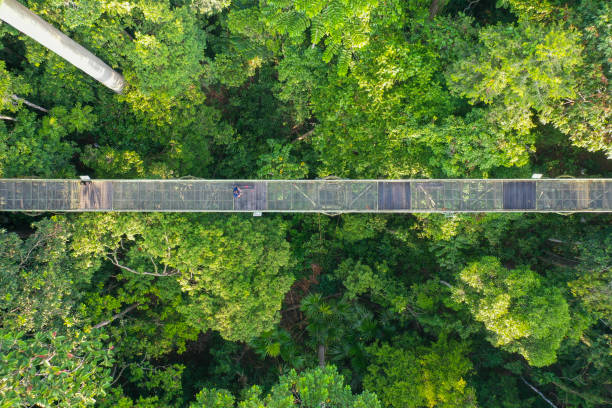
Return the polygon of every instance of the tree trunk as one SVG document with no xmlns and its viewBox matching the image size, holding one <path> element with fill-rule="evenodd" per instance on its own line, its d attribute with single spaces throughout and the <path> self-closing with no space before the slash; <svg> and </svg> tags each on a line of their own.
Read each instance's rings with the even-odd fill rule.
<svg viewBox="0 0 612 408">
<path fill-rule="evenodd" d="M 429 18 L 431 21 L 446 4 L 447 0 L 432 0 L 430 4 L 429 11 Z"/>
<path fill-rule="evenodd" d="M 319 344 L 318 347 L 318 354 L 319 366 L 322 368 L 326 367 L 325 366 L 325 356 L 326 352 L 325 345 L 321 344 Z"/>
<path fill-rule="evenodd" d="M 17 29 L 68 61 L 104 85 L 116 92 L 121 93 L 125 85 L 125 81 L 123 77 L 94 55 L 83 47 L 58 30 L 15 0 L 0 0 L 0 19 Z"/>
</svg>

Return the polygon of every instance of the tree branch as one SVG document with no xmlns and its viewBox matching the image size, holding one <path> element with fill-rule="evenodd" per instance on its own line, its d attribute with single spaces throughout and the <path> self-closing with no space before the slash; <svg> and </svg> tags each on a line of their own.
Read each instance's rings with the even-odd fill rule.
<svg viewBox="0 0 612 408">
<path fill-rule="evenodd" d="M 121 269 L 129 272 L 134 274 L 143 275 L 162 277 L 177 275 L 181 272 L 177 270 L 170 272 L 167 271 L 167 265 L 164 265 L 164 269 L 163 269 L 162 273 L 159 273 L 156 264 L 150 256 L 149 256 L 156 272 L 140 272 L 119 263 L 116 251 L 112 251 L 111 256 L 107 256 L 113 265 Z"/>
<path fill-rule="evenodd" d="M 12 93 L 11 97 L 13 100 L 21 102 L 26 105 L 32 108 L 36 109 L 45 113 L 48 113 L 48 110 L 38 105 L 28 101 L 25 99 L 18 96 Z"/>
<path fill-rule="evenodd" d="M 36 242 L 31 246 L 23 258 L 20 254 L 20 261 L 19 268 L 23 267 L 29 259 L 33 251 L 40 246 L 43 246 L 48 240 L 56 237 L 57 229 L 57 225 L 52 232 L 48 235 L 43 235 L 39 233 L 36 234 L 37 236 Z"/>
<path fill-rule="evenodd" d="M 122 374 L 126 368 L 128 366 L 123 366 L 119 372 L 117 376 L 112 382 L 110 385 L 112 386 L 113 385 L 119 380 Z"/>
<path fill-rule="evenodd" d="M 415 319 L 416 324 L 420 327 L 421 327 L 418 321 L 418 317 L 419 313 L 418 313 L 411 308 L 410 305 L 406 305 L 406 309 Z"/>
<path fill-rule="evenodd" d="M 439 280 L 439 282 L 451 289 L 453 289 L 453 286 L 449 283 L 448 282 L 443 280 Z"/>
<path fill-rule="evenodd" d="M 314 129 L 311 130 L 298 137 L 291 142 L 293 143 L 297 142 L 308 138 L 309 137 L 314 133 Z"/>
<path fill-rule="evenodd" d="M 592 403 L 599 404 L 612 405 L 612 401 L 606 400 L 596 395 L 590 395 L 581 393 L 564 384 L 560 382 L 553 381 L 552 383 L 558 387 L 563 391 L 572 393 Z"/>
<path fill-rule="evenodd" d="M 129 312 L 139 306 L 139 303 L 135 303 L 122 311 L 121 312 L 114 315 L 109 319 L 99 323 L 92 327 L 95 329 L 103 327 L 113 322 L 113 321 L 122 317 Z"/>
<path fill-rule="evenodd" d="M 523 382 L 535 392 L 551 406 L 554 408 L 559 408 L 555 405 L 548 399 L 536 388 L 532 385 L 526 381 L 526 379 L 522 376 L 520 377 Z"/>
<path fill-rule="evenodd" d="M 16 121 L 16 119 L 12 117 L 3 115 L 0 115 L 0 119 L 5 120 Z"/>
<path fill-rule="evenodd" d="M 463 11 L 463 13 L 467 13 L 471 8 L 473 6 L 479 3 L 481 1 L 479 0 L 471 0 L 467 6 Z"/>
</svg>

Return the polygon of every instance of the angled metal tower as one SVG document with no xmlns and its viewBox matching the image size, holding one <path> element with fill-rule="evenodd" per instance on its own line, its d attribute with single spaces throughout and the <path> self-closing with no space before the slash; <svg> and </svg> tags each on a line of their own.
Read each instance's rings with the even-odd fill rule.
<svg viewBox="0 0 612 408">
<path fill-rule="evenodd" d="M 115 71 L 95 55 L 51 25 L 15 0 L 0 0 L 0 19 L 57 54 L 101 83 L 116 92 L 121 93 L 125 85 L 124 77 Z"/>
</svg>

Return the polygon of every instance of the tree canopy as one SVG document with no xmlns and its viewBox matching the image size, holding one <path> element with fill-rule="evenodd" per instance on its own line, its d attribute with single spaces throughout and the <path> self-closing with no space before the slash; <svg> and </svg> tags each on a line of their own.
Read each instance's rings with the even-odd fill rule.
<svg viewBox="0 0 612 408">
<path fill-rule="evenodd" d="M 276 408 L 385 407 L 597 408 L 612 405 L 612 301 L 611 284 L 612 218 L 606 213 L 554 214 L 343 214 L 335 217 L 319 214 L 223 214 L 110 212 L 106 213 L 0 213 L 0 407 L 37 406 Z M 0 177 L 73 178 L 82 173 L 95 178 L 315 179 L 330 176 L 359 178 L 529 178 L 535 172 L 548 177 L 611 177 L 612 7 L 607 0 L 351 0 L 81 0 L 21 0 L 24 5 L 75 40 L 126 78 L 124 93 L 117 95 L 6 23 L 0 26 Z"/>
</svg>

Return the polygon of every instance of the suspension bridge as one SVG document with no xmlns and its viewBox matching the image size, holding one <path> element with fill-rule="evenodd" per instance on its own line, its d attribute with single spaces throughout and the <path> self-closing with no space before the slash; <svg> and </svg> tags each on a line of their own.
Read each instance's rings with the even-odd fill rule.
<svg viewBox="0 0 612 408">
<path fill-rule="evenodd" d="M 272 212 L 369 213 L 445 212 L 612 212 L 612 179 L 421 179 L 387 180 L 217 180 L 184 179 L 166 180 L 97 180 L 59 179 L 0 179 L 0 211 L 41 212 L 121 211 L 126 212 Z M 235 186 L 241 191 L 239 198 L 233 192 Z"/>
</svg>

